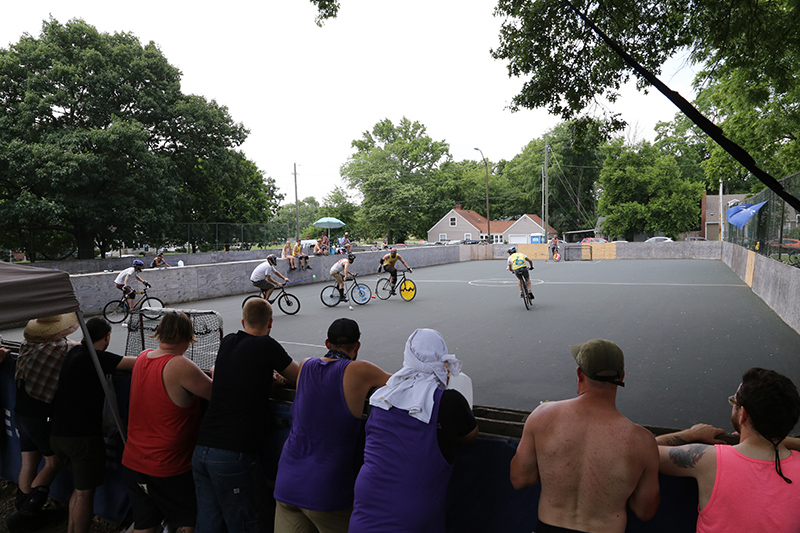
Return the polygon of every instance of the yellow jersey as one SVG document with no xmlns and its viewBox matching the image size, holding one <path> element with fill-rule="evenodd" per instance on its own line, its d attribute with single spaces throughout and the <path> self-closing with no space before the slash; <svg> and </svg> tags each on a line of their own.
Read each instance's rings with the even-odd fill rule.
<svg viewBox="0 0 800 533">
<path fill-rule="evenodd" d="M 507 263 L 511 266 L 512 270 L 517 270 L 520 268 L 528 266 L 527 257 L 526 255 L 519 252 L 510 255 Z"/>
</svg>

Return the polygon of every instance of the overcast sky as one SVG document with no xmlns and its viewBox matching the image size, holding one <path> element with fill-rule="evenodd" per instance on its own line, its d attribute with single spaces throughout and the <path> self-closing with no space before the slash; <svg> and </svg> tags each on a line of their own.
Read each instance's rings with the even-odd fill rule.
<svg viewBox="0 0 800 533">
<path fill-rule="evenodd" d="M 231 0 L 219 3 L 141 0 L 135 3 L 88 0 L 35 0 L 6 4 L 0 23 L 0 47 L 17 42 L 24 32 L 38 37 L 43 22 L 51 15 L 62 24 L 79 17 L 103 32 L 132 32 L 143 44 L 154 40 L 170 63 L 182 71 L 182 92 L 201 95 L 228 107 L 234 120 L 243 123 L 251 132 L 242 150 L 268 176 L 273 177 L 287 201 L 295 201 L 294 166 L 296 162 L 298 197 L 315 196 L 319 201 L 337 185 L 343 185 L 338 170 L 353 152 L 350 143 L 385 117 L 397 124 L 402 117 L 424 124 L 433 140 L 448 142 L 454 160 L 481 159 L 474 147 L 479 147 L 490 161 L 513 158 L 528 142 L 543 135 L 560 121 L 543 110 L 512 113 L 505 108 L 524 81 L 508 77 L 505 63 L 492 59 L 489 51 L 497 46 L 501 21 L 492 15 L 497 0 L 343 0 L 339 16 L 319 28 L 314 23 L 316 8 L 306 0 Z M 655 123 L 672 119 L 677 110 L 661 93 L 637 94 L 631 85 L 614 108 L 631 124 L 630 138 L 653 140 Z M 691 101 L 691 71 L 677 60 L 661 79 Z"/>
</svg>

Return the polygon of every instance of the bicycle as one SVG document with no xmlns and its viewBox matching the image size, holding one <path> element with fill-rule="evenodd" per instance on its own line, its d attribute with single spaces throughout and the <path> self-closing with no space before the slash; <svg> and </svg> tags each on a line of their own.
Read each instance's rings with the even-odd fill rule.
<svg viewBox="0 0 800 533">
<path fill-rule="evenodd" d="M 412 280 L 406 278 L 406 274 L 407 270 L 397 270 L 396 272 L 402 276 L 397 281 L 393 287 L 391 277 L 382 277 L 378 279 L 375 290 L 376 295 L 382 300 L 386 300 L 396 293 L 396 288 L 399 287 L 399 292 L 402 299 L 406 301 L 412 301 L 416 294 L 416 285 Z"/>
<path fill-rule="evenodd" d="M 527 285 L 525 281 L 521 275 L 513 272 L 516 277 L 517 277 L 521 293 L 521 297 L 523 300 L 526 310 L 530 310 L 532 303 L 532 299 L 530 293 L 527 289 Z"/>
<path fill-rule="evenodd" d="M 285 284 L 279 287 L 280 290 L 275 293 L 272 299 L 266 299 L 272 305 L 277 299 L 277 304 L 281 311 L 289 315 L 294 315 L 300 310 L 300 301 L 296 296 L 285 291 Z M 247 296 L 242 303 L 242 309 L 249 299 L 258 298 L 265 298 L 265 293 L 268 291 L 261 290 L 259 294 L 255 294 Z"/>
<path fill-rule="evenodd" d="M 372 291 L 366 284 L 357 282 L 356 274 L 350 273 L 352 280 L 351 285 L 349 289 L 350 299 L 359 305 L 364 305 L 369 302 L 372 297 Z M 320 298 L 323 304 L 328 307 L 336 307 L 342 300 L 338 288 L 338 284 L 334 283 L 323 288 L 320 294 Z M 344 294 L 348 294 L 347 281 L 345 281 L 344 290 Z"/>
<path fill-rule="evenodd" d="M 131 307 L 129 303 L 129 298 L 125 294 L 119 299 L 112 300 L 105 305 L 103 309 L 103 316 L 111 323 L 121 323 L 129 316 L 131 309 L 136 310 L 141 310 L 143 315 L 150 320 L 158 319 L 161 315 L 161 310 L 164 306 L 162 300 L 147 295 L 147 288 L 151 288 L 148 283 L 141 291 L 134 291 L 134 295 L 142 295 Z M 156 309 L 152 312 L 144 308 L 151 308 Z"/>
</svg>

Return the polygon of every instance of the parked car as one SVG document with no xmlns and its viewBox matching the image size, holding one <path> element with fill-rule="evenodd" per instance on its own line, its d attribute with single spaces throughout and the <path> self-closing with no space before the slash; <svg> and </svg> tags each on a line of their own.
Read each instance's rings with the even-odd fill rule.
<svg viewBox="0 0 800 533">
<path fill-rule="evenodd" d="M 450 240 L 446 242 L 445 245 L 458 245 L 462 244 L 463 241 L 461 240 Z"/>
<path fill-rule="evenodd" d="M 779 239 L 772 239 L 767 243 L 772 247 L 777 247 L 788 250 L 800 250 L 800 240 L 792 238 L 783 238 L 782 241 Z"/>
<path fill-rule="evenodd" d="M 603 238 L 597 237 L 588 237 L 581 240 L 580 243 L 584 244 L 591 243 L 608 243 L 609 241 Z"/>
<path fill-rule="evenodd" d="M 482 242 L 479 240 L 469 239 L 465 239 L 466 240 L 462 241 L 462 244 L 471 245 L 475 244 L 479 244 Z"/>
<path fill-rule="evenodd" d="M 684 240 L 689 242 L 694 241 L 707 241 L 707 238 L 703 237 L 688 237 Z"/>
<path fill-rule="evenodd" d="M 646 243 L 663 242 L 674 242 L 671 238 L 663 236 L 657 236 L 648 239 L 645 241 Z"/>
</svg>

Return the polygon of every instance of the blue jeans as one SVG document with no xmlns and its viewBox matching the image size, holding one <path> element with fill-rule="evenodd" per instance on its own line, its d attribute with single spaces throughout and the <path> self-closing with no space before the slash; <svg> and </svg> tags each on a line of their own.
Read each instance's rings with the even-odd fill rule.
<svg viewBox="0 0 800 533">
<path fill-rule="evenodd" d="M 196 533 L 214 533 L 225 532 L 232 533 L 273 532 L 275 503 L 272 497 L 272 483 L 267 477 L 263 459 L 256 455 L 237 452 L 202 446 L 196 446 L 192 461 L 198 507 Z"/>
</svg>

